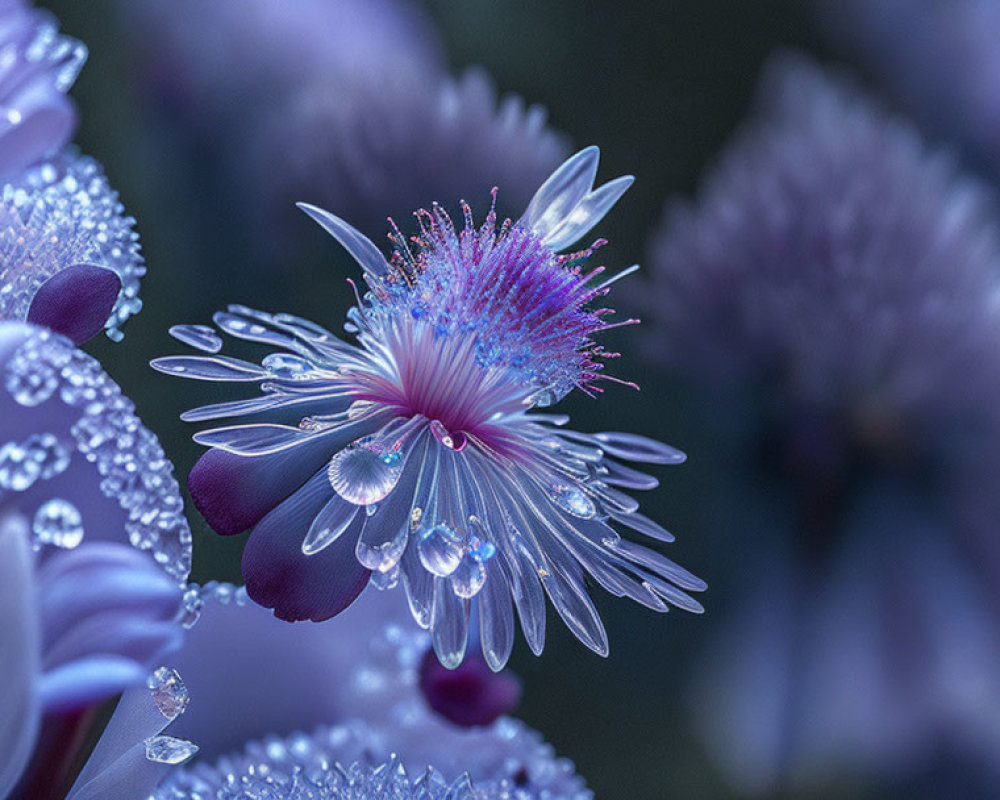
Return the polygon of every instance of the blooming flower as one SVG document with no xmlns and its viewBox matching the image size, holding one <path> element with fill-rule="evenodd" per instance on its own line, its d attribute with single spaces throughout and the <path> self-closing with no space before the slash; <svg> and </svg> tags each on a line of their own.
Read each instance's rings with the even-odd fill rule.
<svg viewBox="0 0 1000 800">
<path fill-rule="evenodd" d="M 26 320 L 52 329 L 81 344 L 104 328 L 112 339 L 121 340 L 120 326 L 142 307 L 138 295 L 139 281 L 145 272 L 132 217 L 127 217 L 115 191 L 109 186 L 98 162 L 67 151 L 30 169 L 3 188 L 0 200 L 0 319 Z"/>
<path fill-rule="evenodd" d="M 76 725 L 79 712 L 144 679 L 153 663 L 178 646 L 182 630 L 175 620 L 181 601 L 181 588 L 190 568 L 191 542 L 177 485 L 157 441 L 135 416 L 133 408 L 94 360 L 49 331 L 17 323 L 1 323 L 0 328 L 0 548 L 0 585 L 4 586 L 3 623 L 0 627 L 0 720 L 0 798 L 16 783 L 35 744 L 43 712 L 45 728 Z M 35 752 L 36 765 L 26 779 L 29 793 L 41 781 L 57 782 L 65 776 L 46 757 L 66 760 L 66 743 L 43 735 L 41 748 L 56 748 L 56 753 Z"/>
<path fill-rule="evenodd" d="M 656 480 L 619 462 L 678 463 L 684 455 L 645 437 L 621 433 L 584 434 L 561 428 L 567 418 L 539 413 L 575 387 L 597 392 L 606 352 L 590 338 L 610 326 L 605 309 L 589 309 L 616 278 L 597 283 L 581 266 L 593 249 L 558 255 L 597 223 L 633 181 L 622 177 L 593 190 L 599 151 L 592 147 L 571 158 L 542 185 L 519 221 L 497 227 L 493 212 L 477 230 L 468 211 L 460 233 L 440 207 L 418 213 L 422 234 L 409 244 L 398 233 L 391 261 L 347 222 L 315 207 L 304 208 L 360 262 L 370 290 L 348 314 L 359 344 L 346 344 L 312 322 L 235 307 L 214 317 L 219 328 L 237 337 L 281 347 L 258 365 L 218 355 L 169 357 L 153 361 L 159 371 L 204 380 L 261 383 L 261 396 L 195 409 L 183 416 L 192 421 L 258 414 L 302 420 L 298 426 L 270 423 L 241 424 L 199 432 L 195 440 L 211 447 L 192 471 L 189 482 L 196 504 L 217 533 L 231 534 L 254 528 L 242 560 L 249 595 L 284 619 L 326 619 L 345 609 L 372 579 L 385 588 L 402 578 L 414 618 L 430 630 L 441 663 L 456 667 L 464 656 L 473 597 L 478 605 L 482 650 L 493 670 L 505 665 L 513 643 L 513 598 L 529 645 L 538 654 L 544 645 L 546 592 L 568 626 L 590 649 L 606 654 L 606 633 L 584 587 L 584 570 L 616 596 L 627 596 L 659 612 L 671 604 L 697 612 L 702 608 L 680 589 L 701 590 L 705 584 L 658 553 L 622 538 L 610 522 L 667 542 L 671 534 L 637 512 L 637 503 L 616 487 L 653 488 Z M 181 327 L 176 336 L 212 354 L 222 342 L 208 327 Z"/>
<path fill-rule="evenodd" d="M 222 789 L 217 782 L 244 769 L 246 756 L 264 765 L 281 782 L 282 769 L 295 770 L 289 758 L 309 760 L 315 770 L 319 756 L 350 763 L 361 758 L 366 768 L 399 757 L 401 766 L 417 777 L 432 763 L 452 783 L 466 772 L 477 785 L 508 784 L 528 793 L 517 797 L 585 798 L 590 796 L 569 762 L 554 757 L 551 748 L 521 723 L 506 717 L 475 728 L 456 726 L 434 712 L 421 694 L 420 671 L 431 637 L 413 624 L 404 599 L 395 593 L 368 593 L 329 626 L 292 626 L 274 618 L 263 608 L 250 602 L 242 587 L 214 583 L 188 589 L 184 622 L 189 629 L 181 650 L 169 657 L 150 682 L 156 708 L 144 686 L 128 690 L 75 788 L 81 799 L 108 791 L 106 765 L 119 760 L 129 783 L 115 787 L 126 796 L 147 796 L 162 778 L 156 797 L 185 797 Z M 189 771 L 166 774 L 163 768 L 197 753 Z M 255 778 L 248 774 L 247 792 Z M 135 745 L 149 741 L 152 749 Z"/>
<path fill-rule="evenodd" d="M 985 453 L 1000 452 L 997 288 L 998 236 L 991 197 L 980 185 L 959 175 L 948 159 L 929 151 L 910 127 L 874 106 L 848 80 L 787 55 L 767 69 L 756 114 L 705 180 L 696 204 L 672 203 L 651 245 L 652 279 L 642 298 L 659 312 L 647 348 L 662 364 L 691 378 L 747 432 L 747 450 L 732 457 L 752 479 L 733 477 L 741 539 L 754 542 L 740 557 L 739 602 L 701 672 L 697 719 L 711 752 L 739 787 L 764 793 L 795 782 L 815 783 L 852 769 L 886 777 L 949 750 L 982 757 L 997 750 L 1000 687 L 995 668 L 1000 649 L 995 600 L 985 590 L 1000 563 L 995 545 L 996 504 L 982 488 L 992 471 Z"/>
<path fill-rule="evenodd" d="M 72 104 L 65 94 L 74 82 L 87 57 L 86 47 L 79 41 L 59 34 L 55 21 L 45 12 L 32 8 L 26 0 L 7 0 L 0 9 L 0 41 L 4 54 L 0 89 L 0 183 L 8 181 L 44 157 L 53 154 L 68 142 L 76 125 L 76 115 Z"/>
<path fill-rule="evenodd" d="M 307 82 L 265 114 L 242 158 L 269 168 L 248 169 L 246 195 L 260 199 L 263 220 L 279 230 L 283 244 L 291 236 L 293 202 L 303 197 L 323 207 L 349 210 L 353 224 L 371 238 L 383 232 L 386 216 L 408 214 L 412 209 L 429 206 L 436 198 L 486 198 L 493 186 L 503 187 L 503 200 L 511 209 L 524 208 L 534 190 L 569 153 L 564 138 L 546 126 L 546 110 L 537 104 L 526 109 L 521 97 L 510 94 L 498 102 L 496 89 L 486 72 L 473 68 L 459 80 L 426 71 L 408 70 L 339 82 Z"/>
</svg>

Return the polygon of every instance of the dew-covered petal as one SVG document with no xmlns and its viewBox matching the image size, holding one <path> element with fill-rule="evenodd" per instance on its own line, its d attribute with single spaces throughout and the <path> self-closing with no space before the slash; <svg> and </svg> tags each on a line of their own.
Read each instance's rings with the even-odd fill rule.
<svg viewBox="0 0 1000 800">
<path fill-rule="evenodd" d="M 383 278 L 389 273 L 389 267 L 383 254 L 373 242 L 348 223 L 327 211 L 307 203 L 297 203 L 298 207 L 312 218 L 341 244 L 361 266 L 367 276 L 376 280 Z"/>
<path fill-rule="evenodd" d="M 32 553 L 29 546 L 27 522 L 16 515 L 6 514 L 0 517 L 0 797 L 5 797 L 13 788 L 27 763 L 35 743 L 40 717 L 39 698 L 36 685 L 39 671 L 39 623 L 35 606 Z"/>
<path fill-rule="evenodd" d="M 323 469 L 291 496 L 268 514 L 254 528 L 243 552 L 242 567 L 248 593 L 254 601 L 274 610 L 275 616 L 291 621 L 308 619 L 319 621 L 335 616 L 350 605 L 367 584 L 370 572 L 357 561 L 354 553 L 363 518 L 356 517 L 349 529 L 327 548 L 313 555 L 302 553 L 302 543 L 315 517 L 333 494 Z"/>
<path fill-rule="evenodd" d="M 78 345 L 90 339 L 103 330 L 117 300 L 122 285 L 119 276 L 110 269 L 85 264 L 68 267 L 57 273 L 42 284 L 35 296 L 28 311 L 27 321 L 53 330 L 65 336 Z"/>
</svg>

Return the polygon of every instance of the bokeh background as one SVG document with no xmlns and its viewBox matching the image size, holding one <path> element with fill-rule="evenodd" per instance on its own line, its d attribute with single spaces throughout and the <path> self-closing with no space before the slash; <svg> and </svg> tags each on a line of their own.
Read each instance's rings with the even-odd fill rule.
<svg viewBox="0 0 1000 800">
<path fill-rule="evenodd" d="M 700 175 L 747 114 L 762 66 L 775 49 L 793 46 L 826 61 L 832 57 L 810 5 L 776 0 L 592 0 L 426 0 L 426 10 L 440 30 L 453 73 L 473 64 L 485 66 L 503 92 L 515 92 L 548 108 L 551 126 L 570 135 L 573 146 L 601 145 L 601 177 L 636 174 L 637 183 L 597 232 L 611 241 L 600 253 L 601 262 L 615 268 L 646 260 L 646 240 L 669 197 L 693 193 Z M 628 328 L 611 333 L 609 345 L 623 353 L 614 373 L 642 384 L 640 393 L 614 385 L 597 401 L 575 393 L 562 404 L 581 430 L 623 427 L 667 441 L 690 454 L 686 465 L 658 471 L 662 487 L 642 498 L 645 512 L 678 535 L 666 553 L 708 581 L 704 617 L 674 613 L 662 617 L 598 591 L 594 596 L 611 638 L 611 656 L 604 660 L 586 651 L 561 625 L 551 624 L 544 655 L 536 659 L 519 640 L 510 666 L 524 678 L 524 699 L 517 713 L 575 763 L 599 798 L 609 800 L 705 799 L 741 796 L 709 759 L 692 725 L 699 701 L 690 690 L 714 625 L 743 600 L 733 580 L 769 533 L 741 506 L 733 433 L 713 423 L 699 398 L 686 385 L 654 371 L 640 357 L 636 331 Z M 305 246 L 287 255 L 255 246 L 256 224 L 204 160 L 142 98 L 141 43 L 128 38 L 113 0 L 48 0 L 64 31 L 87 42 L 92 55 L 72 93 L 81 109 L 80 147 L 100 160 L 130 213 L 136 217 L 149 272 L 142 285 L 143 313 L 132 319 L 119 346 L 99 338 L 87 345 L 136 405 L 145 423 L 158 435 L 182 476 L 201 453 L 178 413 L 213 398 L 214 385 L 172 380 L 147 368 L 149 359 L 179 350 L 166 331 L 174 323 L 209 323 L 212 312 L 231 302 L 297 314 L 337 329 L 352 298 L 344 278 L 357 273 L 342 251 L 303 216 L 294 234 Z M 217 538 L 190 508 L 195 538 L 194 580 L 238 580 L 242 537 Z M 846 772 L 810 789 L 774 789 L 774 797 L 913 797 L 914 788 Z M 972 796 L 971 791 L 926 779 L 917 784 L 925 796 Z"/>
</svg>

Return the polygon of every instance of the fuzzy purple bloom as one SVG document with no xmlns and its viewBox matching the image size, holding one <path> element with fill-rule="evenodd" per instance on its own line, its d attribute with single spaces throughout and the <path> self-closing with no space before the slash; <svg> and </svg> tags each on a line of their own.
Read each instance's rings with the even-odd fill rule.
<svg viewBox="0 0 1000 800">
<path fill-rule="evenodd" d="M 998 233 L 990 196 L 980 185 L 957 174 L 948 158 L 928 151 L 914 130 L 875 107 L 847 80 L 787 55 L 766 70 L 756 114 L 705 179 L 697 203 L 673 203 L 651 242 L 652 278 L 641 299 L 656 324 L 647 336 L 648 353 L 673 372 L 684 372 L 716 400 L 727 396 L 726 423 L 741 420 L 750 451 L 735 458 L 754 476 L 739 494 L 739 526 L 761 532 L 741 563 L 744 576 L 740 604 L 706 663 L 696 714 L 707 745 L 734 783 L 751 792 L 817 784 L 850 770 L 891 777 L 948 749 L 983 757 L 1000 744 L 997 605 L 985 590 L 1000 564 L 993 523 L 969 523 L 969 509 L 996 509 L 988 491 L 972 497 L 990 473 L 981 456 L 1000 447 L 998 333 Z"/>
<path fill-rule="evenodd" d="M 76 126 L 76 113 L 65 93 L 73 84 L 87 57 L 86 47 L 79 41 L 59 34 L 55 20 L 46 12 L 32 8 L 28 0 L 5 0 L 0 6 L 0 45 L 4 53 L 0 74 L 0 184 L 10 181 L 31 165 L 59 150 L 69 141 Z"/>
<path fill-rule="evenodd" d="M 1000 171 L 1000 7 L 991 0 L 896 0 L 833 2 L 818 0 L 817 9 L 835 44 L 845 53 L 865 64 L 884 88 L 933 134 L 964 145 L 974 161 L 988 166 L 996 176 Z"/>
<path fill-rule="evenodd" d="M 409 70 L 352 80 L 347 86 L 326 80 L 305 84 L 285 102 L 270 110 L 249 150 L 250 163 L 268 166 L 247 171 L 246 195 L 261 198 L 263 220 L 285 232 L 284 242 L 293 228 L 292 207 L 302 197 L 321 207 L 348 210 L 353 224 L 372 239 L 384 232 L 386 216 L 404 216 L 441 198 L 486 199 L 494 186 L 504 187 L 502 199 L 509 209 L 524 208 L 536 187 L 567 157 L 568 149 L 565 138 L 546 127 L 546 110 L 537 104 L 526 108 L 523 99 L 513 94 L 498 100 L 497 91 L 487 73 L 473 68 L 458 80 L 444 75 Z"/>
<path fill-rule="evenodd" d="M 259 383 L 262 395 L 188 411 L 183 418 L 194 421 L 251 415 L 298 424 L 241 424 L 199 432 L 195 440 L 213 448 L 189 478 L 193 498 L 214 529 L 227 534 L 252 526 L 242 565 L 250 596 L 283 618 L 322 620 L 341 612 L 372 580 L 384 588 L 403 581 L 414 618 L 431 631 L 436 652 L 444 665 L 455 668 L 464 659 L 471 609 L 478 607 L 483 656 L 495 671 L 505 665 L 513 643 L 515 601 L 529 646 L 538 654 L 544 645 L 546 592 L 566 624 L 590 649 L 607 654 L 607 635 L 585 588 L 585 572 L 605 588 L 663 613 L 670 604 L 696 612 L 702 607 L 682 590 L 701 591 L 705 584 L 658 553 L 621 538 L 612 521 L 664 542 L 673 537 L 637 511 L 638 503 L 618 488 L 653 488 L 657 481 L 619 462 L 680 463 L 682 453 L 645 437 L 621 433 L 584 434 L 562 428 L 567 418 L 534 411 L 557 401 L 574 387 L 595 393 L 607 354 L 591 337 L 616 324 L 605 321 L 609 310 L 591 308 L 617 278 L 596 282 L 601 267 L 586 273 L 581 265 L 594 249 L 559 255 L 596 225 L 632 182 L 627 176 L 593 189 L 599 153 L 592 147 L 571 158 L 543 184 L 519 221 L 497 225 L 493 211 L 478 229 L 467 209 L 460 232 L 440 207 L 417 213 L 422 235 L 408 243 L 398 232 L 390 261 L 371 241 L 339 218 L 312 206 L 303 207 L 355 257 L 370 289 L 348 315 L 359 344 L 347 344 L 312 322 L 235 307 L 214 317 L 219 328 L 238 338 L 279 347 L 259 365 L 218 355 L 169 357 L 153 362 L 163 372 L 201 380 Z M 180 328 L 174 335 L 212 354 L 222 345 L 200 328 Z M 250 495 L 256 495 L 249 509 L 234 510 Z"/>
<path fill-rule="evenodd" d="M 120 326 L 142 307 L 138 294 L 140 279 L 146 272 L 134 227 L 135 220 L 126 215 L 115 191 L 108 184 L 100 165 L 93 159 L 67 151 L 22 173 L 15 181 L 4 186 L 0 198 L 0 274 L 0 318 L 27 321 L 48 327 L 80 344 L 104 329 L 114 341 L 122 338 Z"/>
</svg>

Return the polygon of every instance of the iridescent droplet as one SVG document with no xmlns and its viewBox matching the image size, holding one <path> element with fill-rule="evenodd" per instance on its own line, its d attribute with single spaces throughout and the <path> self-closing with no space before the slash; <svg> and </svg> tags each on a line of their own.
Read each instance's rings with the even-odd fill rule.
<svg viewBox="0 0 1000 800">
<path fill-rule="evenodd" d="M 54 498 L 45 502 L 35 513 L 32 528 L 36 542 L 45 545 L 51 545 L 66 549 L 73 549 L 83 541 L 84 533 L 81 514 L 75 506 L 67 501 L 59 498 Z"/>
<path fill-rule="evenodd" d="M 37 461 L 33 459 L 27 449 L 19 443 L 9 442 L 0 447 L 0 488 L 15 491 L 24 491 L 32 486 L 41 474 L 41 468 Z"/>
<path fill-rule="evenodd" d="M 157 763 L 172 765 L 180 764 L 188 760 L 199 750 L 198 746 L 189 741 L 165 735 L 159 735 L 145 739 L 145 753 L 147 760 Z"/>
<path fill-rule="evenodd" d="M 459 452 L 463 450 L 467 444 L 467 437 L 465 433 L 460 431 L 452 434 L 440 420 L 433 420 L 429 425 L 430 430 L 434 436 L 441 444 L 449 449 Z"/>
<path fill-rule="evenodd" d="M 357 440 L 333 456 L 328 467 L 328 478 L 333 489 L 342 498 L 356 505 L 369 505 L 380 501 L 389 495 L 398 482 L 403 469 L 403 457 L 398 449 L 390 446 L 376 437 L 370 436 Z"/>
<path fill-rule="evenodd" d="M 418 555 L 423 566 L 431 573 L 440 577 L 448 577 L 456 570 L 463 556 L 463 548 L 461 539 L 458 533 L 448 526 L 442 523 L 429 528 L 420 535 L 418 542 Z"/>
<path fill-rule="evenodd" d="M 189 629 L 197 623 L 205 604 L 200 587 L 196 585 L 190 585 L 184 592 L 182 600 L 182 604 L 177 616 L 177 620 L 185 629 Z"/>
<path fill-rule="evenodd" d="M 465 554 L 450 577 L 453 590 L 457 596 L 468 599 L 474 597 L 484 586 L 487 575 L 483 561 L 473 556 L 470 552 Z"/>
<path fill-rule="evenodd" d="M 314 367 L 307 359 L 295 355 L 284 353 L 274 353 L 265 357 L 262 362 L 262 366 L 278 378 L 288 380 L 301 380 L 307 377 Z"/>
<path fill-rule="evenodd" d="M 50 433 L 41 433 L 30 436 L 25 442 L 24 447 L 28 452 L 29 456 L 39 465 L 39 477 L 46 480 L 55 477 L 65 471 L 70 462 L 71 452 L 56 436 Z"/>
<path fill-rule="evenodd" d="M 376 589 L 382 591 L 392 589 L 398 585 L 400 573 L 399 564 L 385 572 L 373 571 L 371 575 L 370 582 Z"/>
<path fill-rule="evenodd" d="M 584 519 L 591 519 L 595 517 L 597 512 L 596 506 L 592 499 L 580 488 L 571 486 L 557 485 L 551 488 L 550 497 L 556 505 L 571 515 Z"/>
<path fill-rule="evenodd" d="M 164 717 L 172 721 L 185 711 L 190 701 L 190 695 L 180 675 L 176 670 L 166 667 L 160 667 L 147 677 L 147 686 L 155 704 Z"/>
</svg>

